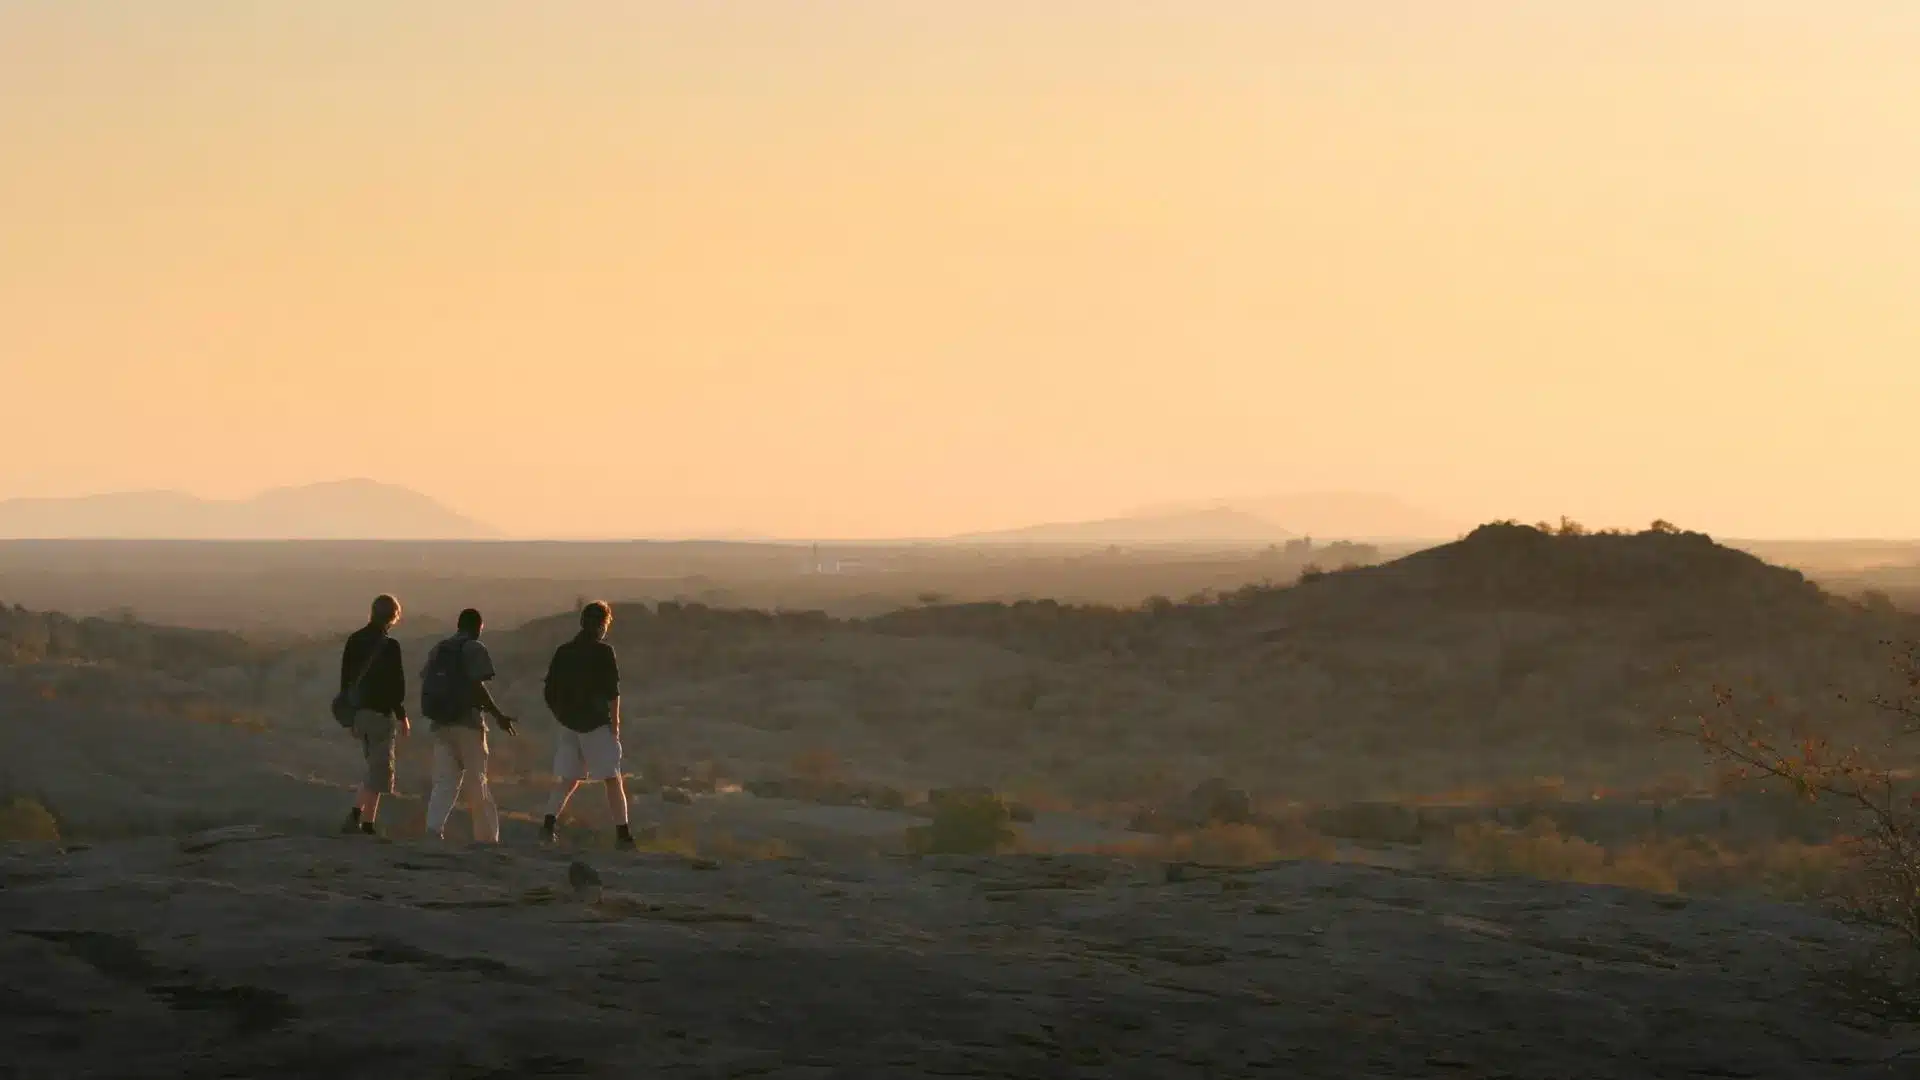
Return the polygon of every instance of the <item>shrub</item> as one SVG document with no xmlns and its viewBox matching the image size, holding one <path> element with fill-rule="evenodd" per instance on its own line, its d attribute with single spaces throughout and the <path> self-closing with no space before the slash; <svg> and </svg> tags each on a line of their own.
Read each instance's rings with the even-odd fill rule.
<svg viewBox="0 0 1920 1080">
<path fill-rule="evenodd" d="M 991 854 L 1011 848 L 1019 840 L 1019 832 L 1012 826 L 1010 810 L 997 795 L 971 793 L 946 797 L 938 801 L 930 825 L 908 828 L 906 840 L 911 850 L 924 854 Z"/>
<path fill-rule="evenodd" d="M 61 838 L 58 821 L 50 811 L 38 800 L 22 796 L 13 796 L 0 806 L 0 842 L 13 843 L 58 844 Z"/>
</svg>

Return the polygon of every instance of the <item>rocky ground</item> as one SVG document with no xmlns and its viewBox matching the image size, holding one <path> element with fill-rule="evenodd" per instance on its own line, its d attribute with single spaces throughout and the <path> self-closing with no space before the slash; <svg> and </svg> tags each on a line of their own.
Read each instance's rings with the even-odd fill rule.
<svg viewBox="0 0 1920 1080">
<path fill-rule="evenodd" d="M 1843 963 L 1860 941 L 1804 908 L 1682 900 L 1603 888 L 1452 878 L 1310 862 L 1231 872 L 1080 856 L 715 863 L 666 856 L 590 857 L 605 889 L 581 894 L 570 885 L 568 853 L 289 836 L 243 830 L 122 842 L 69 852 L 17 851 L 0 860 L 0 1035 L 9 1049 L 0 1076 L 203 1077 L 837 1076 L 1750 1077 L 1903 1077 L 1920 1070 L 1897 1034 L 1854 1028 L 1829 1017 L 1816 973 Z"/>
</svg>

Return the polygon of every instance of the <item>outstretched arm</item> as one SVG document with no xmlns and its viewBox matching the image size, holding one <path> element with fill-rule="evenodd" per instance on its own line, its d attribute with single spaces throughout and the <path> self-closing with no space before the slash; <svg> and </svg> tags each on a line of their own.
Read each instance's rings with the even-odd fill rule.
<svg viewBox="0 0 1920 1080">
<path fill-rule="evenodd" d="M 484 714 L 492 715 L 500 722 L 502 729 L 513 735 L 516 722 L 499 707 L 486 684 L 494 676 L 495 671 L 490 654 L 477 639 L 468 639 L 463 648 L 462 661 L 471 689 L 470 698 Z"/>
<path fill-rule="evenodd" d="M 473 698 L 482 711 L 495 717 L 508 734 L 514 734 L 516 721 L 502 711 L 492 696 L 486 682 L 476 681 L 473 685 Z"/>
</svg>

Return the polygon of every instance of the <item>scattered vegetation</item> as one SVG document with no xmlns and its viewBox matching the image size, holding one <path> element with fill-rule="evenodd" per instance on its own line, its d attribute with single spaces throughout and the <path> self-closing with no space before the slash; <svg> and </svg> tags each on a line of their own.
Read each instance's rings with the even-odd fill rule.
<svg viewBox="0 0 1920 1080">
<path fill-rule="evenodd" d="M 1339 853 L 1335 842 L 1297 824 L 1272 826 L 1243 823 L 1216 823 L 1195 830 L 1181 831 L 1120 844 L 1098 845 L 1092 849 L 1095 853 L 1128 858 L 1148 858 L 1217 866 L 1254 866 L 1289 860 L 1335 861 Z"/>
<path fill-rule="evenodd" d="M 1471 872 L 1516 875 L 1548 880 L 1623 886 L 1661 893 L 1714 894 L 1749 892 L 1783 900 L 1806 900 L 1824 895 L 1844 871 L 1848 853 L 1839 845 L 1781 841 L 1744 848 L 1731 847 L 1704 836 L 1649 836 L 1623 844 L 1607 845 L 1562 833 L 1550 819 L 1542 817 L 1518 829 L 1484 821 L 1456 827 L 1440 858 L 1446 865 Z"/>
<path fill-rule="evenodd" d="M 0 605 L 0 663 L 80 662 L 112 664 L 166 672 L 186 672 L 242 665 L 259 659 L 264 652 L 238 635 L 141 623 L 127 614 L 117 618 L 74 618 L 58 613 L 46 613 Z"/>
</svg>

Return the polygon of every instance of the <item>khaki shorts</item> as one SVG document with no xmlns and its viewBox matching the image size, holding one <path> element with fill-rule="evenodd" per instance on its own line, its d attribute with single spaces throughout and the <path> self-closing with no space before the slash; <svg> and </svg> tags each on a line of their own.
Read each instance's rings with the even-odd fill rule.
<svg viewBox="0 0 1920 1080">
<path fill-rule="evenodd" d="M 365 766 L 362 784 L 368 790 L 377 794 L 392 794 L 395 789 L 395 770 L 397 734 L 394 719 L 387 714 L 362 710 L 356 713 L 353 731 L 361 745 Z"/>
</svg>

